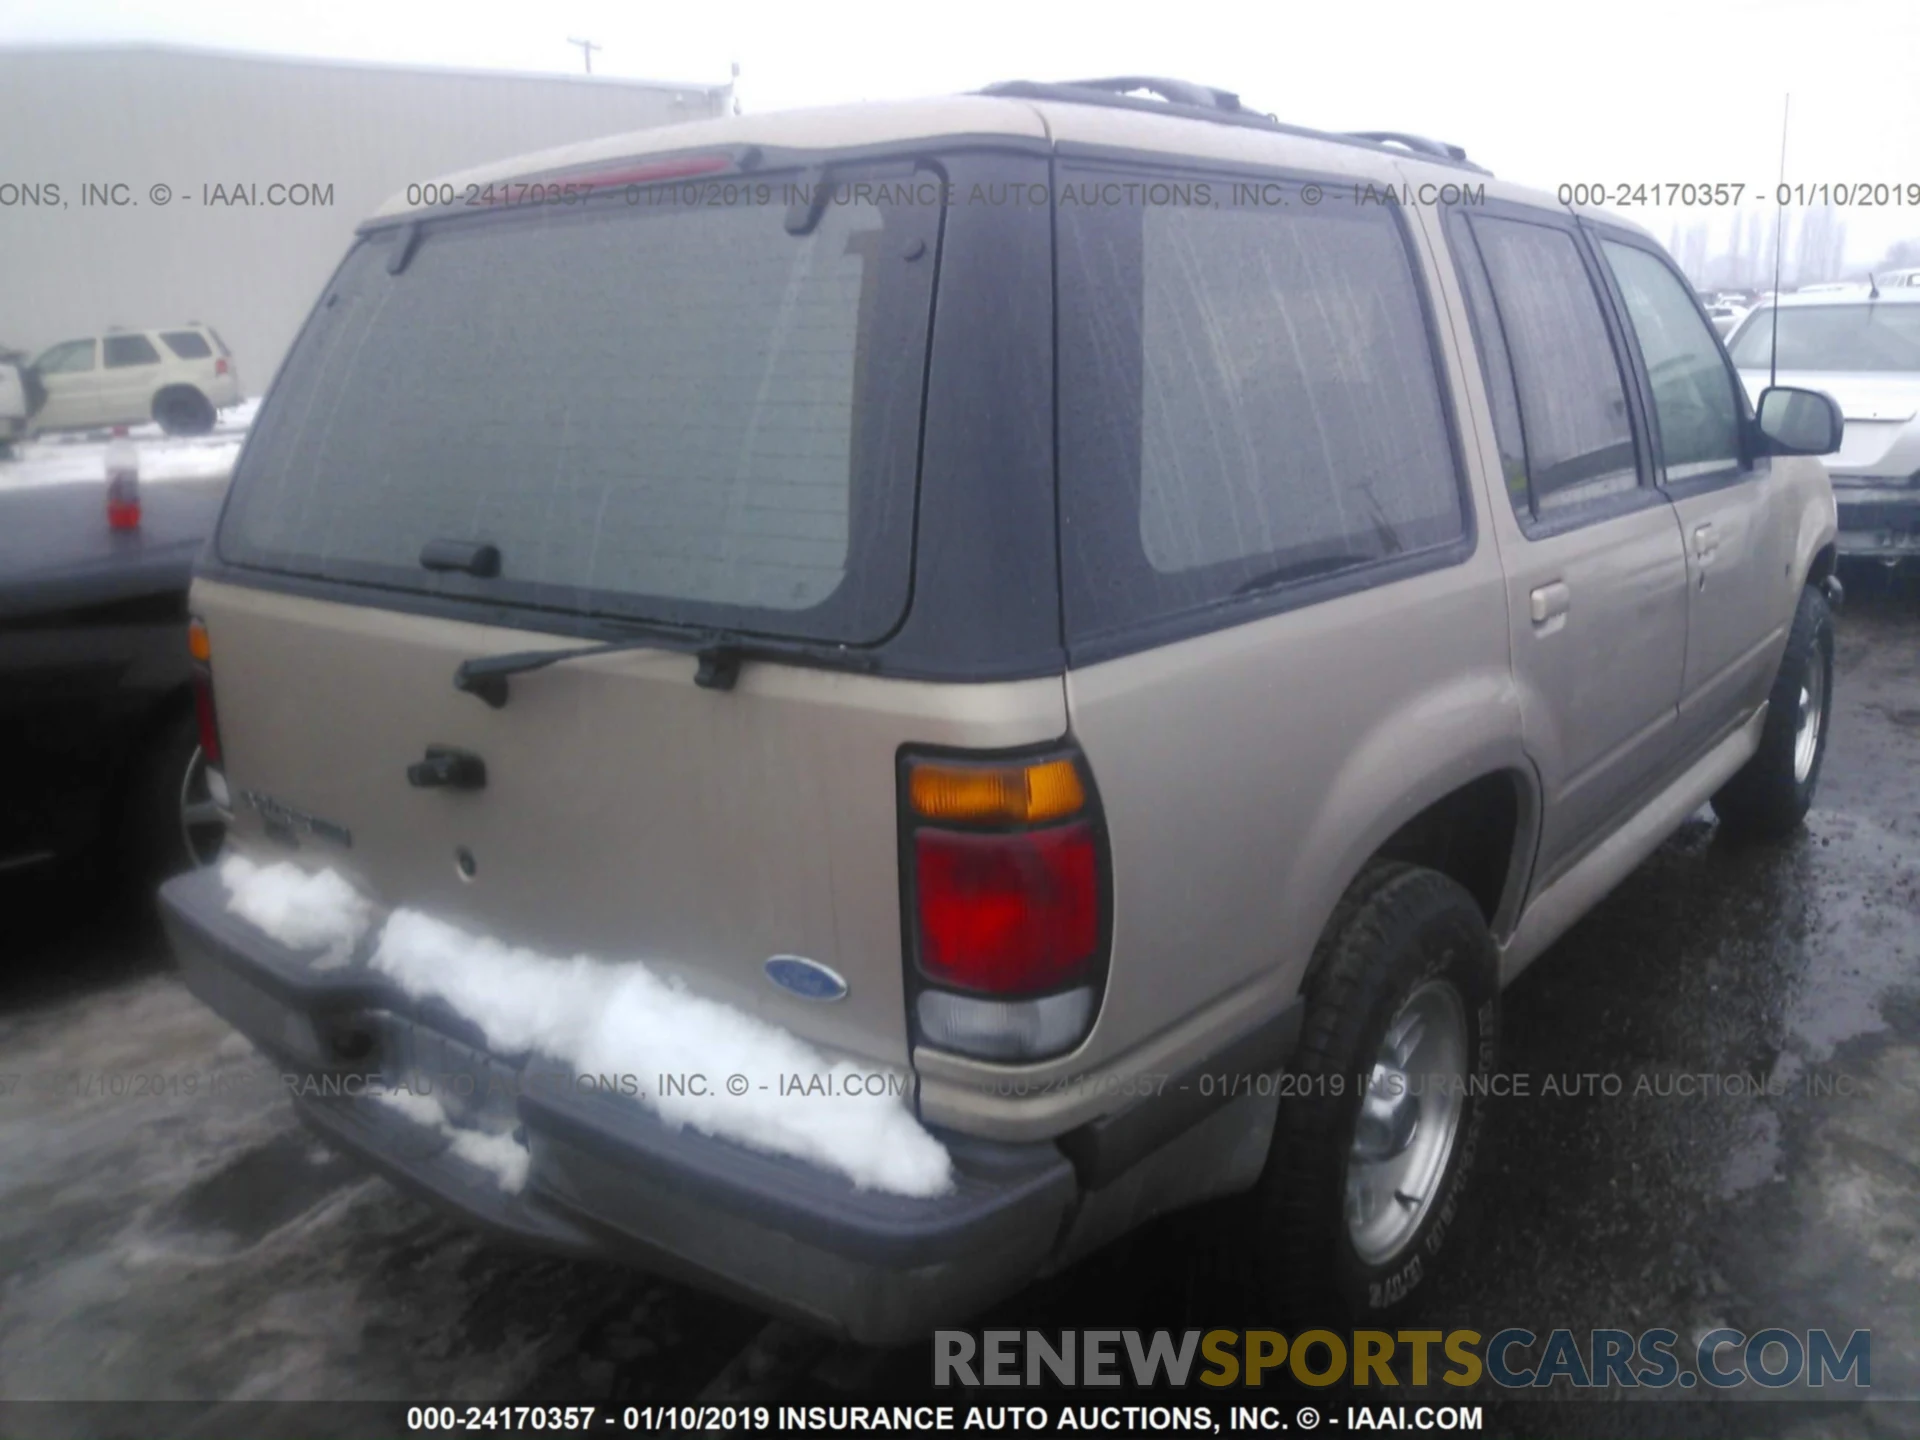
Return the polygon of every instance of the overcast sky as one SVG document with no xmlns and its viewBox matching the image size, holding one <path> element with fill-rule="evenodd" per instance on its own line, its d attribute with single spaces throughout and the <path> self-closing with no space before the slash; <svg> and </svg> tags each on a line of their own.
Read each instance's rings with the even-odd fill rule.
<svg viewBox="0 0 1920 1440">
<path fill-rule="evenodd" d="M 1619 0 L 1605 7 L 1557 7 L 1541 0 L 1303 4 L 1175 0 L 1061 4 L 991 0 L 937 7 L 852 0 L 717 0 L 665 6 L 595 0 L 372 0 L 247 4 L 224 0 L 0 0 L 0 44 L 153 40 L 247 50 L 466 67 L 577 71 L 582 61 L 569 36 L 597 40 L 596 73 L 708 83 L 724 82 L 737 61 L 744 107 L 753 110 L 960 91 L 1003 78 L 1060 79 L 1111 73 L 1169 74 L 1225 87 L 1289 121 L 1332 129 L 1405 129 L 1453 141 L 1501 175 L 1550 189 L 1563 182 L 1736 182 L 1770 194 L 1779 176 L 1782 99 L 1792 93 L 1788 180 L 1920 183 L 1920 5 L 1910 0 Z M 1851 259 L 1870 262 L 1895 238 L 1920 237 L 1920 208 L 1846 211 Z M 1638 216 L 1664 240 L 1675 223 L 1710 213 L 1661 211 Z"/>
</svg>

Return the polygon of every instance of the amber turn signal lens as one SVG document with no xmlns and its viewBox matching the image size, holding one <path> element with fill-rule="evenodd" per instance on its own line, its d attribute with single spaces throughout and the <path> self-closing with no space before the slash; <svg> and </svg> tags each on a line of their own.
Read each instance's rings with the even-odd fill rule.
<svg viewBox="0 0 1920 1440">
<path fill-rule="evenodd" d="M 188 645 L 192 659 L 203 664 L 210 663 L 210 642 L 204 622 L 194 618 L 190 623 L 188 633 Z"/>
<path fill-rule="evenodd" d="M 1086 796 L 1077 768 L 1070 759 L 1056 759 L 1030 765 L 967 765 L 920 763 L 913 767 L 908 785 L 913 812 L 926 819 L 965 822 L 1034 824 L 1072 816 L 1084 808 Z"/>
</svg>

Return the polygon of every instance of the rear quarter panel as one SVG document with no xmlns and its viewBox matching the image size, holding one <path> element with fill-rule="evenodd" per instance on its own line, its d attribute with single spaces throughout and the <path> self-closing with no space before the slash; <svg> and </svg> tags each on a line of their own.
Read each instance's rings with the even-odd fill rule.
<svg viewBox="0 0 1920 1440">
<path fill-rule="evenodd" d="M 1054 1062 L 1022 1069 L 1024 1097 L 1004 1098 L 1006 1069 L 918 1051 L 927 1116 L 1009 1139 L 1055 1132 L 1117 1105 L 1112 1089 L 1059 1083 L 1088 1073 L 1165 1074 L 1195 1063 L 1283 1008 L 1297 992 L 1316 942 L 1340 896 L 1370 856 L 1407 820 L 1452 789 L 1488 772 L 1526 773 L 1518 706 L 1508 667 L 1504 587 L 1496 552 L 1485 542 L 1464 564 L 1080 670 L 1067 676 L 1072 726 L 1100 788 L 1112 841 L 1113 945 L 1107 994 L 1092 1035 L 1078 1050 Z"/>
</svg>

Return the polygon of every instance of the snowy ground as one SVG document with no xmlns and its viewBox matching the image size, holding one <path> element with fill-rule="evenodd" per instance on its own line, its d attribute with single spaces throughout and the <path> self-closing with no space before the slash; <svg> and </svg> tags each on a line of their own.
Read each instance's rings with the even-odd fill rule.
<svg viewBox="0 0 1920 1440">
<path fill-rule="evenodd" d="M 229 476 L 238 457 L 241 443 L 261 402 L 256 396 L 220 412 L 213 432 L 201 437 L 171 437 L 153 423 L 129 428 L 129 435 L 139 452 L 141 482 L 183 479 L 217 479 Z M 102 481 L 109 433 L 94 429 L 50 435 L 15 446 L 15 458 L 0 460 L 0 491 L 52 484 Z"/>
</svg>

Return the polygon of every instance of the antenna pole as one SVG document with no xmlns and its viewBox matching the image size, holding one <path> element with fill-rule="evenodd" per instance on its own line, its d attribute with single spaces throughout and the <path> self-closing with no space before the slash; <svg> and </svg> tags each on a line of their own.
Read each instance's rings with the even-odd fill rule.
<svg viewBox="0 0 1920 1440">
<path fill-rule="evenodd" d="M 1784 223 L 1785 203 L 1777 206 L 1776 223 L 1776 249 L 1774 273 L 1774 291 L 1771 320 L 1769 376 L 1769 389 L 1777 383 L 1777 355 L 1778 321 L 1781 298 L 1780 288 L 1784 242 Z M 1785 182 L 1788 124 L 1790 112 L 1790 93 L 1784 96 L 1780 169 L 1780 185 L 1784 190 Z"/>
</svg>

